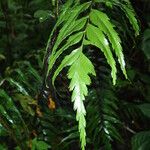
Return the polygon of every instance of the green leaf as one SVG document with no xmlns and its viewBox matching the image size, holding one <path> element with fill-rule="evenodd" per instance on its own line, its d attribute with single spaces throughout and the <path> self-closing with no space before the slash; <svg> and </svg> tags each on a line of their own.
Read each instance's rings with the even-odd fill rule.
<svg viewBox="0 0 150 150">
<path fill-rule="evenodd" d="M 56 0 L 52 0 L 52 5 L 55 6 Z"/>
<path fill-rule="evenodd" d="M 7 135 L 7 131 L 6 130 L 2 125 L 0 122 L 0 137 L 5 136 Z"/>
<path fill-rule="evenodd" d="M 89 75 L 87 74 L 91 74 L 96 75 L 95 72 L 94 68 L 92 64 L 88 58 L 82 53 L 82 47 L 80 47 L 72 52 L 71 54 L 65 57 L 60 65 L 55 72 L 53 78 L 53 85 L 55 80 L 55 79 L 62 69 L 67 66 L 71 66 L 68 72 L 68 78 L 71 79 L 71 82 L 69 87 L 71 92 L 72 91 L 73 91 L 72 96 L 72 102 L 74 102 L 74 110 L 76 110 L 77 111 L 76 120 L 79 121 L 79 130 L 80 134 L 81 144 L 82 149 L 84 149 L 86 142 L 85 138 L 86 136 L 85 128 L 86 124 L 85 117 L 86 112 L 84 107 L 83 100 L 85 100 L 85 96 L 88 94 L 86 85 L 90 85 L 91 81 Z"/>
<path fill-rule="evenodd" d="M 5 120 L 6 120 L 10 123 L 8 124 L 13 124 L 14 123 L 12 119 L 8 114 L 5 109 L 1 104 L 0 106 L 0 113 L 3 118 L 5 118 Z"/>
<path fill-rule="evenodd" d="M 149 150 L 150 142 L 150 131 L 144 131 L 140 132 L 136 134 L 132 137 L 132 150 Z"/>
<path fill-rule="evenodd" d="M 111 73 L 113 80 L 113 84 L 117 83 L 116 82 L 116 72 L 117 72 L 116 68 L 116 64 L 112 54 L 110 50 L 109 44 L 108 41 L 102 31 L 98 28 L 92 25 L 88 25 L 86 33 L 86 35 L 89 41 L 88 40 L 89 44 L 90 44 L 94 45 L 101 49 L 105 56 L 108 63 L 111 67 L 112 69 L 112 73 Z"/>
<path fill-rule="evenodd" d="M 91 13 L 90 14 L 90 19 L 92 23 L 99 27 L 99 29 L 107 35 L 109 40 L 111 44 L 113 49 L 114 49 L 116 56 L 117 54 L 118 60 L 119 62 L 122 70 L 126 78 L 127 78 L 126 70 L 125 69 L 125 65 L 124 56 L 122 52 L 121 40 L 120 39 L 117 33 L 114 29 L 114 24 L 113 26 L 111 22 L 110 21 L 110 20 L 106 14 L 97 10 L 93 9 Z"/>
<path fill-rule="evenodd" d="M 59 65 L 53 76 L 52 81 L 52 82 L 54 86 L 54 82 L 56 78 L 61 71 L 64 67 L 72 65 L 72 64 L 76 59 L 77 61 L 77 59 L 79 56 L 81 52 L 81 48 L 79 48 L 71 52 L 71 54 L 66 56 L 65 57 L 61 63 L 60 66 Z"/>
<path fill-rule="evenodd" d="M 150 118 L 150 104 L 149 103 L 145 103 L 145 104 L 138 105 L 138 106 L 144 115 Z"/>
<path fill-rule="evenodd" d="M 85 23 L 86 23 L 87 17 L 84 17 L 80 19 L 75 21 L 75 19 L 73 18 L 70 19 L 70 17 L 68 20 L 65 25 L 64 25 L 60 31 L 60 32 L 55 43 L 52 53 L 52 55 L 55 54 L 56 50 L 62 41 L 74 32 L 76 32 L 80 30 L 84 27 Z"/>
<path fill-rule="evenodd" d="M 120 121 L 118 116 L 117 113 L 116 114 L 118 108 L 117 105 L 118 102 L 115 96 L 113 91 L 104 89 L 98 88 L 90 91 L 87 100 L 88 100 L 87 109 L 87 116 L 88 124 L 87 128 L 88 132 L 90 130 L 89 136 L 91 139 L 93 143 L 97 143 L 97 141 L 98 141 L 103 144 L 109 144 L 106 142 L 110 141 L 110 146 L 112 140 L 116 140 L 121 142 L 123 141 L 120 134 L 118 128 L 119 123 L 120 125 Z M 110 88 L 109 85 L 108 83 L 108 88 Z"/>
<path fill-rule="evenodd" d="M 78 133 L 76 132 L 72 132 L 74 133 L 71 133 L 66 137 L 61 140 L 61 143 L 63 143 L 68 140 L 71 140 L 69 139 L 73 140 L 73 139 L 78 137 Z"/>
<path fill-rule="evenodd" d="M 80 39 L 81 41 L 80 37 L 77 36 L 81 34 L 79 33 L 75 33 L 77 34 L 71 35 L 71 34 L 80 30 L 84 27 L 85 23 L 86 23 L 87 17 L 84 17 L 80 19 L 76 20 L 79 14 L 84 11 L 89 7 L 91 3 L 89 2 L 88 2 L 81 5 L 75 7 L 68 11 L 69 15 L 67 20 L 61 29 L 58 35 L 54 46 L 52 50 L 52 53 L 49 59 L 49 63 L 48 72 L 47 72 L 48 74 L 54 64 L 56 60 L 63 51 L 73 45 L 77 43 L 78 42 L 75 42 L 76 39 L 79 43 Z M 65 45 L 57 52 L 56 52 L 59 46 L 68 36 L 70 36 Z M 81 31 L 82 35 L 84 34 Z M 78 39 L 79 37 L 79 41 Z M 70 15 L 71 14 L 73 15 Z"/>
<path fill-rule="evenodd" d="M 11 128 L 15 131 L 14 133 L 17 139 L 18 137 L 18 140 L 21 140 L 22 138 L 22 131 L 24 131 L 26 137 L 27 135 L 28 130 L 22 117 L 20 112 L 16 107 L 11 97 L 9 97 L 9 96 L 5 91 L 0 89 L 0 113 L 4 119 L 4 120 L 8 122 Z M 20 129 L 21 127 L 21 131 Z"/>
<path fill-rule="evenodd" d="M 129 21 L 133 28 L 135 32 L 136 37 L 138 35 L 139 35 L 140 30 L 138 22 L 136 18 L 136 14 L 129 0 L 117 1 L 119 0 L 111 0 L 108 2 L 104 0 L 98 0 L 104 2 L 106 5 L 107 6 L 111 8 L 114 6 L 117 6 L 123 10 L 126 16 L 129 20 Z"/>
<path fill-rule="evenodd" d="M 39 10 L 34 13 L 34 17 L 39 19 L 40 22 L 43 22 L 49 18 L 51 17 L 49 16 L 53 16 L 52 12 L 48 10 Z"/>
<path fill-rule="evenodd" d="M 0 150 L 7 150 L 9 149 L 5 147 L 7 146 L 0 144 Z"/>
<path fill-rule="evenodd" d="M 111 75 L 113 79 L 113 84 L 117 83 L 116 82 L 116 77 L 117 71 L 115 58 L 111 50 L 113 50 L 117 57 L 121 68 L 126 78 L 127 78 L 124 56 L 122 50 L 121 41 L 119 36 L 112 23 L 106 13 L 96 10 L 96 5 L 91 5 L 95 2 L 105 2 L 104 0 L 94 1 L 80 4 L 78 0 L 75 5 L 74 1 L 69 0 L 66 4 L 66 8 L 61 9 L 60 17 L 58 19 L 51 33 L 46 49 L 48 50 L 48 46 L 50 43 L 52 47 L 50 55 L 48 57 L 48 64 L 47 77 L 50 73 L 54 73 L 52 79 L 53 86 L 56 78 L 62 70 L 66 67 L 70 67 L 68 73 L 68 77 L 71 81 L 69 86 L 69 90 L 73 93 L 71 99 L 74 104 L 74 110 L 77 111 L 76 118 L 78 122 L 78 126 L 80 134 L 80 138 L 82 150 L 86 149 L 85 148 L 86 142 L 86 131 L 85 133 L 86 122 L 85 118 L 86 112 L 83 101 L 88 94 L 87 86 L 91 84 L 91 80 L 89 74 L 95 75 L 95 71 L 93 66 L 90 60 L 84 55 L 83 51 L 83 47 L 87 47 L 87 45 L 95 46 L 99 48 L 103 52 L 105 56 L 107 61 L 111 68 Z M 117 119 L 117 115 L 113 109 L 117 109 L 117 105 L 113 102 L 110 102 L 109 98 L 103 98 L 105 107 L 106 108 L 102 108 L 104 120 L 99 120 L 95 124 L 99 124 L 99 121 L 102 122 L 105 126 L 97 130 L 103 129 L 104 134 L 109 142 L 112 134 L 112 138 L 119 140 L 121 139 L 120 135 L 117 130 L 113 125 L 121 122 Z M 58 58 L 63 60 L 58 66 L 56 70 L 52 71 Z M 115 0 L 106 3 L 106 5 L 112 8 L 114 3 L 122 3 Z M 57 31 L 57 36 L 53 39 L 55 31 Z M 65 55 L 66 51 L 70 53 L 69 55 Z M 80 48 L 73 48 L 78 46 Z M 91 7 L 95 6 L 94 9 Z"/>
<path fill-rule="evenodd" d="M 72 6 L 73 1 L 67 1 L 64 5 L 63 9 L 62 7 L 62 12 L 61 12 L 57 21 L 52 31 L 51 32 L 50 36 L 49 37 L 46 48 L 46 51 L 45 56 L 47 54 L 50 42 L 51 42 L 54 32 L 60 24 L 64 22 L 66 20 L 68 13 L 68 9 L 69 11 L 71 4 Z"/>
<path fill-rule="evenodd" d="M 148 60 L 149 58 L 150 60 L 150 29 L 146 29 L 144 32 L 144 35 L 142 43 L 142 49 L 144 53 Z"/>
<path fill-rule="evenodd" d="M 81 41 L 81 40 L 83 36 L 83 32 L 78 32 L 80 33 L 77 33 L 69 37 L 69 39 L 68 39 L 66 44 L 60 49 L 57 51 L 55 55 L 51 55 L 49 59 L 48 73 L 47 71 L 48 74 L 49 72 L 53 66 L 58 57 L 67 49 L 71 46 L 76 44 Z"/>
<path fill-rule="evenodd" d="M 26 95 L 30 95 L 28 93 L 20 83 L 16 81 L 11 78 L 9 78 L 5 79 L 9 82 L 10 82 L 11 85 L 16 87 L 18 91 L 19 92 L 20 92 Z"/>
<path fill-rule="evenodd" d="M 46 143 L 47 142 L 37 140 L 37 138 L 34 138 L 32 141 L 32 149 L 30 150 L 49 150 L 47 149 L 51 147 Z"/>
<path fill-rule="evenodd" d="M 20 102 L 21 105 L 24 111 L 28 113 L 33 116 L 35 115 L 35 112 L 31 106 L 32 105 L 36 105 L 36 101 L 30 96 L 28 95 L 18 94 L 20 93 L 16 94 L 12 97 L 15 97 L 13 98 Z"/>
<path fill-rule="evenodd" d="M 85 95 L 86 97 L 88 93 L 87 86 L 88 85 L 90 85 L 91 81 L 89 75 L 89 74 L 96 75 L 94 68 L 92 64 L 88 58 L 82 53 L 80 53 L 80 55 L 77 59 L 77 60 L 73 62 L 68 72 L 68 78 L 71 79 L 71 82 L 69 86 L 70 91 L 72 91 L 72 99 L 71 97 L 73 104 L 74 102 L 74 110 L 78 111 L 77 112 L 76 117 L 76 119 L 79 123 L 78 128 L 79 128 L 81 144 L 82 150 L 86 149 L 85 148 L 86 142 L 86 131 L 85 133 L 86 122 L 85 117 L 86 113 L 85 108 L 83 102 L 85 99 Z"/>
<path fill-rule="evenodd" d="M 139 27 L 137 20 L 135 16 L 135 12 L 133 8 L 129 2 L 128 3 L 127 5 L 122 4 L 121 6 L 123 7 L 121 7 L 125 13 L 125 14 L 128 18 L 130 23 L 131 23 L 132 26 L 135 31 L 135 34 L 136 36 L 139 35 L 140 30 Z"/>
<path fill-rule="evenodd" d="M 3 54 L 0 54 L 0 61 L 3 60 L 7 59 L 6 58 Z"/>
<path fill-rule="evenodd" d="M 75 5 L 73 8 L 69 8 L 72 3 L 73 2 L 68 1 L 64 7 L 64 10 L 63 8 L 62 12 L 59 17 L 58 20 L 51 33 L 47 44 L 46 50 L 47 52 L 51 39 L 52 41 L 52 37 L 54 33 L 54 32 L 61 23 L 65 23 L 63 27 L 61 29 L 57 38 L 56 42 L 52 51 L 52 55 L 55 54 L 56 51 L 58 47 L 63 40 L 64 39 L 69 35 L 72 34 L 68 32 L 75 32 L 74 26 L 75 26 L 76 26 L 76 30 L 78 31 L 77 24 L 79 23 L 77 23 L 74 25 L 76 18 L 77 20 L 78 15 L 85 10 L 90 6 L 91 2 L 88 2 L 78 6 Z M 81 27 L 79 26 L 78 26 L 79 28 Z M 71 14 L 73 15 L 70 15 Z"/>
</svg>

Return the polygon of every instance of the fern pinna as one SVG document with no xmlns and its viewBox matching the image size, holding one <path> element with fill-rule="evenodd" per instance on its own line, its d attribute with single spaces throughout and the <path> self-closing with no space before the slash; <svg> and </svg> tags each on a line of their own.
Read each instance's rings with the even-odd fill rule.
<svg viewBox="0 0 150 150">
<path fill-rule="evenodd" d="M 100 6 L 102 6 L 98 4 L 102 4 L 109 8 L 118 7 L 123 11 L 129 20 L 130 23 L 135 31 L 135 35 L 139 35 L 139 27 L 135 15 L 133 8 L 128 0 L 112 0 L 108 1 L 102 0 L 94 0 L 82 3 L 78 0 L 68 0 L 63 6 L 60 11 L 57 21 L 51 33 L 47 46 L 47 53 L 49 53 L 49 45 L 51 44 L 50 54 L 48 58 L 48 62 L 47 77 L 49 76 L 52 81 L 53 87 L 56 78 L 59 74 L 65 67 L 69 68 L 67 76 L 70 81 L 69 89 L 72 93 L 71 99 L 74 105 L 74 109 L 77 113 L 76 114 L 76 119 L 78 122 L 78 128 L 80 135 L 81 146 L 82 150 L 84 150 L 86 145 L 86 118 L 85 120 L 86 110 L 83 102 L 88 94 L 87 86 L 91 84 L 90 75 L 96 76 L 95 70 L 93 64 L 85 54 L 84 50 L 88 46 L 94 46 L 98 48 L 104 55 L 107 61 L 111 68 L 111 74 L 114 86 L 116 82 L 116 76 L 117 72 L 116 63 L 115 57 L 117 57 L 119 63 L 122 71 L 127 79 L 127 76 L 125 66 L 125 62 L 121 44 L 121 41 L 116 29 L 108 15 Z M 61 64 L 56 63 L 57 59 L 61 60 Z M 55 36 L 57 32 L 57 37 Z"/>
</svg>

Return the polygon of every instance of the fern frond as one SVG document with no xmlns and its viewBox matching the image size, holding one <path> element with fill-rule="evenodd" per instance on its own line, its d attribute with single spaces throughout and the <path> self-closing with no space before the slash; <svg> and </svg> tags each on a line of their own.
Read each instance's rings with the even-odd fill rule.
<svg viewBox="0 0 150 150">
<path fill-rule="evenodd" d="M 140 30 L 138 22 L 136 18 L 137 17 L 135 12 L 129 0 L 121 0 L 123 1 L 115 0 L 111 0 L 107 1 L 103 0 L 95 0 L 95 2 L 99 2 L 103 3 L 107 6 L 109 6 L 109 8 L 113 8 L 113 6 L 117 6 L 122 9 L 122 10 L 128 19 L 133 28 L 135 32 L 135 36 L 139 35 Z"/>
<path fill-rule="evenodd" d="M 144 150 L 149 149 L 150 143 L 150 131 L 142 131 L 136 134 L 132 137 L 132 150 Z"/>
<path fill-rule="evenodd" d="M 8 123 L 8 127 L 13 131 L 15 130 L 17 131 L 12 133 L 16 135 L 17 140 L 21 140 L 25 137 L 23 135 L 22 137 L 22 132 L 24 132 L 25 136 L 28 137 L 28 128 L 27 128 L 20 112 L 16 107 L 14 103 L 12 98 L 2 89 L 0 89 L 0 118 L 1 118 L 5 121 L 3 122 L 2 120 L 2 125 L 8 129 L 7 126 Z M 10 131 L 7 132 L 12 136 L 11 133 L 9 133 Z"/>
<path fill-rule="evenodd" d="M 133 28 L 135 32 L 135 36 L 138 36 L 140 31 L 139 26 L 137 20 L 135 16 L 135 12 L 131 5 L 131 4 L 126 5 L 124 4 L 120 5 L 123 7 L 121 7 L 122 9 L 125 13 L 125 14 L 129 20 L 129 21 Z"/>
<path fill-rule="evenodd" d="M 51 33 L 47 42 L 46 50 L 44 58 L 45 56 L 46 58 L 46 54 L 48 53 L 49 46 L 52 40 L 54 33 L 59 25 L 65 21 L 67 17 L 67 12 L 70 12 L 67 10 L 69 10 L 73 2 L 74 1 L 67 1 L 64 5 L 64 7 L 62 9 L 58 19 L 52 31 L 51 32 Z"/>
<path fill-rule="evenodd" d="M 106 147 L 108 143 L 110 146 L 109 150 L 113 149 L 111 147 L 111 142 L 114 140 L 120 141 L 121 139 L 121 137 L 118 130 L 116 126 L 120 123 L 119 118 L 116 112 L 118 108 L 117 104 L 117 100 L 113 92 L 114 91 L 103 89 L 105 90 L 96 89 L 98 90 L 91 90 L 89 94 L 88 101 L 89 102 L 87 106 L 88 113 L 87 114 L 88 119 L 89 119 L 87 124 L 88 132 L 90 136 L 93 143 L 97 143 L 99 145 L 95 145 L 95 149 L 100 147 L 100 145 L 105 145 Z M 98 130 L 94 130 L 98 127 L 99 127 Z"/>
<path fill-rule="evenodd" d="M 79 48 L 77 49 L 72 52 L 71 53 L 71 54 L 65 57 L 60 65 L 55 72 L 53 76 L 52 81 L 52 82 L 54 86 L 54 82 L 59 73 L 61 72 L 64 67 L 72 65 L 74 61 L 76 61 L 79 56 L 81 52 L 81 48 Z"/>
<path fill-rule="evenodd" d="M 90 85 L 91 81 L 89 76 L 88 76 L 89 74 L 96 75 L 95 72 L 94 68 L 92 64 L 88 58 L 82 53 L 82 48 L 80 47 L 72 52 L 71 54 L 65 57 L 61 64 L 55 72 L 54 76 L 53 77 L 53 84 L 56 77 L 63 68 L 67 66 L 71 66 L 68 72 L 68 78 L 71 79 L 71 82 L 69 86 L 70 91 L 72 91 L 72 102 L 74 102 L 74 110 L 76 110 L 77 111 L 76 120 L 79 121 L 79 130 L 80 134 L 81 144 L 82 149 L 84 149 L 86 142 L 85 138 L 86 136 L 85 128 L 86 124 L 85 117 L 86 112 L 84 106 L 83 101 L 85 100 L 85 96 L 88 94 L 87 85 Z"/>
<path fill-rule="evenodd" d="M 126 72 L 125 69 L 125 65 L 124 56 L 122 52 L 121 40 L 120 39 L 117 33 L 114 29 L 114 24 L 113 26 L 111 22 L 110 21 L 110 20 L 106 14 L 102 12 L 97 10 L 93 10 L 90 15 L 91 22 L 95 24 L 97 26 L 98 26 L 101 31 L 107 35 L 110 42 L 118 58 L 118 60 L 121 66 L 121 68 L 126 78 L 127 78 Z"/>
<path fill-rule="evenodd" d="M 63 52 L 63 51 L 67 50 L 70 46 L 74 45 L 81 41 L 81 40 L 83 36 L 83 32 L 78 32 L 80 33 L 77 33 L 73 35 L 71 35 L 67 41 L 67 42 L 62 48 L 57 51 L 55 55 L 52 54 L 50 58 L 49 65 L 48 71 L 49 70 L 50 71 L 57 59 Z"/>
<path fill-rule="evenodd" d="M 70 34 L 76 31 L 79 31 L 80 30 L 80 26 L 76 26 L 78 25 L 78 21 L 77 23 L 76 20 L 79 14 L 87 9 L 90 5 L 90 3 L 85 3 L 77 7 L 73 8 L 71 8 L 73 9 L 69 12 L 73 14 L 71 15 L 69 15 L 67 20 L 61 29 L 58 36 L 54 46 L 53 49 L 52 53 L 54 53 L 55 55 L 56 50 L 60 44 L 67 36 L 72 35 Z"/>
<path fill-rule="evenodd" d="M 83 32 L 75 34 L 76 35 L 71 35 L 73 32 L 76 32 L 80 30 L 85 25 L 86 21 L 83 17 L 81 20 L 76 20 L 77 18 L 80 13 L 84 11 L 90 6 L 90 2 L 88 2 L 76 7 L 71 9 L 68 13 L 70 16 L 68 16 L 68 20 L 66 21 L 64 25 L 61 29 L 59 33 L 56 41 L 54 46 L 52 50 L 52 53 L 49 59 L 49 63 L 48 72 L 46 73 L 50 73 L 49 72 L 53 66 L 56 60 L 63 52 L 64 51 L 71 46 L 77 43 L 82 39 L 79 38 L 82 38 L 83 34 Z M 66 39 L 70 34 L 71 36 L 69 38 L 66 43 L 59 51 L 60 52 L 56 52 L 57 49 L 60 45 L 62 41 Z M 71 13 L 72 15 L 70 15 Z M 66 19 L 65 17 L 64 19 Z"/>
<path fill-rule="evenodd" d="M 89 25 L 87 28 L 87 34 L 86 34 L 89 41 L 87 42 L 86 40 L 85 44 L 89 44 L 94 45 L 101 49 L 105 56 L 109 65 L 110 65 L 112 69 L 112 73 L 111 73 L 113 80 L 113 84 L 117 83 L 116 82 L 116 72 L 117 72 L 116 68 L 116 64 L 111 51 L 109 45 L 108 41 L 102 31 L 98 28 L 92 25 Z"/>
<path fill-rule="evenodd" d="M 85 138 L 86 138 L 85 126 L 86 126 L 85 116 L 86 112 L 83 102 L 88 93 L 87 87 L 91 82 L 89 74 L 95 75 L 95 71 L 93 65 L 89 59 L 84 55 L 83 50 L 84 47 L 87 47 L 87 45 L 94 46 L 100 49 L 100 50 L 104 55 L 107 61 L 111 68 L 111 75 L 113 80 L 113 84 L 117 83 L 116 82 L 116 76 L 117 72 L 116 63 L 115 59 L 111 50 L 113 50 L 117 57 L 122 71 L 127 79 L 127 76 L 125 66 L 124 56 L 122 51 L 123 51 L 120 38 L 111 21 L 107 14 L 97 9 L 92 9 L 94 2 L 103 2 L 105 1 L 98 0 L 87 2 L 82 4 L 78 3 L 76 5 L 72 6 L 74 3 L 69 1 L 67 4 L 67 9 L 61 12 L 60 16 L 51 34 L 50 40 L 57 29 L 59 31 L 56 39 L 52 48 L 52 52 L 48 59 L 48 66 L 47 75 L 49 75 L 57 60 L 63 54 L 67 51 L 72 51 L 69 55 L 65 56 L 56 70 L 54 70 L 54 74 L 52 76 L 52 81 L 53 86 L 56 78 L 59 74 L 65 67 L 69 66 L 68 77 L 71 80 L 69 88 L 72 93 L 72 101 L 74 104 L 74 110 L 77 110 L 76 118 L 79 123 L 79 130 L 80 134 L 81 146 L 83 150 L 86 144 Z M 130 15 L 130 19 L 134 20 L 132 14 L 128 12 Z M 137 28 L 135 20 L 134 22 L 134 28 Z M 117 1 L 112 0 L 112 2 L 117 3 Z M 115 132 L 115 128 L 114 130 L 112 126 L 112 131 Z M 84 17 L 80 17 L 83 15 L 84 13 Z M 75 49 L 74 47 L 79 47 Z M 73 52 L 71 49 L 73 48 Z"/>
<path fill-rule="evenodd" d="M 68 23 L 67 24 L 65 27 L 63 26 L 65 32 L 64 33 L 62 29 L 58 37 L 58 41 L 57 39 L 50 57 L 48 72 L 50 71 L 58 57 L 67 49 L 71 46 L 76 44 L 79 42 L 80 42 L 84 35 L 84 33 L 85 32 L 86 32 L 86 35 L 88 39 L 88 41 L 87 42 L 84 38 L 84 43 L 85 45 L 90 44 L 96 46 L 101 49 L 102 52 L 104 53 L 109 65 L 111 66 L 112 70 L 113 85 L 114 83 L 115 85 L 116 77 L 116 68 L 115 61 L 113 57 L 112 53 L 110 49 L 111 45 L 109 43 L 110 40 L 112 47 L 115 51 L 115 52 L 118 57 L 119 62 L 121 66 L 121 68 L 126 78 L 127 78 L 126 72 L 125 69 L 125 64 L 124 57 L 122 51 L 121 42 L 119 37 L 117 33 L 114 29 L 113 26 L 109 20 L 109 18 L 103 13 L 99 11 L 93 9 L 90 13 L 89 16 L 91 22 L 97 26 L 97 28 L 92 25 L 93 24 L 87 23 L 86 22 L 88 21 L 88 17 L 85 17 L 81 19 L 77 20 L 76 20 L 72 23 L 71 28 L 69 27 L 69 28 L 66 32 L 66 27 L 67 27 L 68 27 Z M 69 34 L 70 36 L 65 45 L 56 52 L 55 52 L 57 49 L 59 44 L 60 44 Z M 86 26 L 85 31 L 81 32 L 71 35 L 74 32 L 76 32 L 82 29 L 85 25 L 86 23 Z M 95 34 L 96 33 L 97 38 L 93 38 Z M 93 35 L 93 30 L 92 32 L 90 31 L 94 29 L 95 30 Z M 106 35 L 105 37 L 105 33 L 108 37 L 109 41 L 108 41 Z M 97 33 L 98 31 L 98 35 Z M 63 37 L 62 35 L 63 33 Z"/>
<path fill-rule="evenodd" d="M 91 81 L 89 75 L 89 74 L 96 75 L 95 72 L 94 68 L 92 64 L 88 58 L 81 52 L 79 56 L 76 61 L 74 61 L 70 68 L 68 72 L 68 78 L 71 79 L 71 82 L 69 86 L 70 91 L 73 91 L 72 96 L 72 102 L 74 102 L 74 110 L 78 111 L 77 112 L 76 118 L 79 123 L 79 129 L 81 142 L 81 146 L 83 150 L 86 144 L 86 138 L 85 140 L 86 135 L 85 128 L 86 124 L 85 117 L 86 112 L 85 109 L 83 102 L 84 99 L 85 101 L 85 95 L 86 97 L 88 93 L 87 86 L 88 85 L 90 85 Z"/>
</svg>

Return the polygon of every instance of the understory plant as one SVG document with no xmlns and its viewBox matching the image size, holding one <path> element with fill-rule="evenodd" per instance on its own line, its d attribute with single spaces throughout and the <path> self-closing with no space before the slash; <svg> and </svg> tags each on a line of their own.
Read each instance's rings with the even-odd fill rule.
<svg viewBox="0 0 150 150">
<path fill-rule="evenodd" d="M 122 47 L 121 40 L 117 26 L 115 26 L 115 22 L 117 22 L 117 19 L 110 15 L 111 11 L 115 11 L 117 10 L 119 14 L 120 12 L 119 10 L 123 11 L 125 16 L 129 20 L 130 24 L 129 24 L 135 32 L 135 36 L 139 35 L 139 28 L 135 13 L 130 2 L 127 0 L 120 1 L 116 0 L 106 1 L 100 0 L 96 0 L 85 2 L 75 0 L 65 2 L 60 10 L 59 10 L 56 23 L 52 31 L 48 41 L 46 52 L 46 57 L 49 53 L 49 56 L 44 59 L 48 62 L 46 72 L 46 76 L 45 81 L 50 80 L 53 86 L 57 77 L 63 69 L 67 68 L 66 75 L 69 80 L 69 90 L 72 94 L 71 95 L 71 100 L 73 103 L 73 107 L 76 112 L 76 119 L 78 122 L 78 128 L 80 135 L 81 146 L 82 150 L 84 150 L 86 145 L 86 109 L 84 103 L 85 100 L 88 95 L 88 87 L 91 83 L 90 75 L 96 76 L 96 72 L 94 66 L 92 62 L 88 57 L 88 52 L 91 48 L 95 51 L 99 51 L 99 53 L 103 53 L 107 62 L 111 69 L 112 84 L 115 85 L 117 77 L 117 61 L 120 65 L 120 67 L 126 79 L 127 79 L 125 60 Z M 58 2 L 55 0 L 54 4 Z M 107 8 L 109 11 L 107 12 Z"/>
<path fill-rule="evenodd" d="M 19 1 L 9 0 L 5 1 L 1 1 L 0 20 L 1 33 L 0 38 L 0 63 L 2 64 L 0 70 L 0 149 L 5 150 L 11 149 L 20 150 L 80 150 L 78 149 L 97 150 L 101 149 L 108 150 L 121 150 L 119 149 L 145 150 L 149 147 L 150 141 L 149 139 L 150 135 L 149 128 L 150 92 L 149 63 L 149 27 L 145 30 L 143 35 L 140 34 L 140 29 L 139 25 L 144 23 L 137 16 L 133 7 L 133 2 L 128 0 L 50 0 L 23 0 Z"/>
</svg>

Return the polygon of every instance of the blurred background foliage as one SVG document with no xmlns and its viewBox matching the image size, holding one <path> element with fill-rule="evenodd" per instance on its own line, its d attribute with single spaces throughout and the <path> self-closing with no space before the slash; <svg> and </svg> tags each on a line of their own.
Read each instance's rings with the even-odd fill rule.
<svg viewBox="0 0 150 150">
<path fill-rule="evenodd" d="M 79 137 L 75 115 L 72 109 L 72 105 L 70 102 L 70 94 L 68 90 L 68 82 L 63 72 L 56 82 L 57 92 L 50 93 L 51 86 L 46 89 L 42 86 L 43 80 L 43 60 L 48 37 L 57 18 L 56 13 L 56 8 L 50 0 L 0 0 L 0 150 L 45 150 L 49 149 L 58 150 L 79 150 Z M 136 150 L 149 150 L 150 144 L 150 130 L 149 126 L 150 122 L 150 0 L 134 0 L 132 3 L 139 18 L 141 29 L 141 34 L 137 39 L 133 39 L 131 35 L 133 34 L 132 30 L 128 30 L 127 25 L 127 21 L 116 23 L 120 31 L 123 42 L 125 57 L 127 64 L 127 72 L 130 80 L 125 80 L 120 73 L 116 86 L 112 86 L 110 74 L 110 70 L 102 54 L 100 59 L 96 53 L 91 58 L 94 63 L 96 69 L 97 75 L 95 82 L 90 87 L 89 94 L 85 103 L 87 110 L 87 150 L 127 150 L 131 149 Z M 124 16 L 115 11 L 111 13 L 119 20 Z M 64 0 L 59 0 L 59 7 L 63 6 Z M 94 52 L 90 48 L 88 54 Z"/>
</svg>

